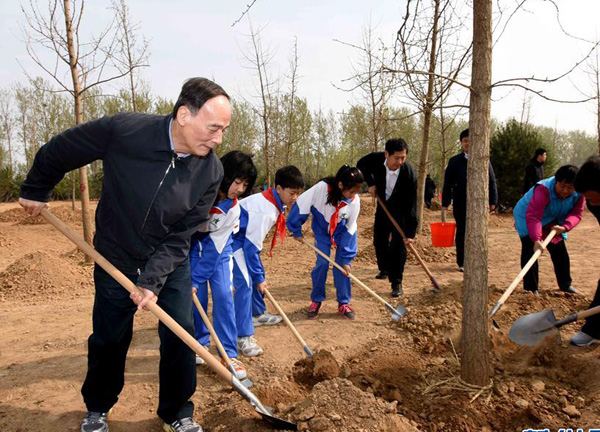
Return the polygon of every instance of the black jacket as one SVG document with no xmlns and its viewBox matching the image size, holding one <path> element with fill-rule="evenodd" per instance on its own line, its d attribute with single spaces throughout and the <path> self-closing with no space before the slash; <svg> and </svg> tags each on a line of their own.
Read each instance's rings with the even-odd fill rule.
<svg viewBox="0 0 600 432">
<path fill-rule="evenodd" d="M 536 158 L 532 158 L 528 165 L 526 166 L 525 173 L 524 183 L 522 191 L 523 195 L 530 190 L 529 189 L 539 182 L 540 180 L 544 179 L 544 170 L 543 163 L 538 162 Z"/>
<path fill-rule="evenodd" d="M 363 174 L 368 185 L 371 186 L 375 185 L 377 190 L 377 194 L 384 203 L 390 212 L 405 232 L 405 235 L 409 238 L 414 238 L 418 222 L 416 214 L 416 200 L 417 180 L 415 172 L 411 165 L 406 161 L 400 168 L 398 178 L 391 196 L 387 201 L 385 194 L 386 188 L 386 169 L 384 165 L 385 160 L 385 156 L 384 152 L 374 152 L 365 156 L 358 161 L 357 166 Z M 381 217 L 388 219 L 384 211 L 378 203 L 376 213 L 376 220 Z"/>
<path fill-rule="evenodd" d="M 450 158 L 445 172 L 444 181 L 444 185 L 442 195 L 442 206 L 447 207 L 453 202 L 454 214 L 466 214 L 467 188 L 467 159 L 463 152 Z M 491 163 L 489 163 L 489 205 L 497 205 L 498 197 L 496 181 L 494 172 Z"/>
<path fill-rule="evenodd" d="M 193 156 L 179 157 L 171 150 L 168 132 L 168 127 L 171 116 L 163 116 L 129 113 L 106 117 L 77 126 L 54 137 L 40 149 L 21 189 L 21 198 L 47 202 L 55 185 L 62 179 L 65 173 L 99 159 L 103 161 L 103 190 L 96 212 L 96 231 L 94 242 L 96 249 L 123 271 L 142 270 L 136 283 L 158 294 L 169 274 L 188 257 L 190 236 L 208 216 L 223 175 L 222 165 L 214 153 L 202 158 Z"/>
<path fill-rule="evenodd" d="M 425 190 L 424 195 L 426 196 L 433 197 L 435 193 L 436 188 L 436 184 L 435 183 L 431 177 L 426 177 Z"/>
</svg>

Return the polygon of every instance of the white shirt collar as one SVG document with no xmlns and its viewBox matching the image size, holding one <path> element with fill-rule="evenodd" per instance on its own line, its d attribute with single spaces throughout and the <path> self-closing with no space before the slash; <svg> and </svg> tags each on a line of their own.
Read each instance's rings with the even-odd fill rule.
<svg viewBox="0 0 600 432">
<path fill-rule="evenodd" d="M 384 165 L 386 169 L 387 174 L 392 175 L 397 175 L 399 174 L 399 170 L 400 168 L 395 169 L 397 170 L 390 170 L 387 164 L 387 160 L 388 159 L 384 160 Z"/>
</svg>

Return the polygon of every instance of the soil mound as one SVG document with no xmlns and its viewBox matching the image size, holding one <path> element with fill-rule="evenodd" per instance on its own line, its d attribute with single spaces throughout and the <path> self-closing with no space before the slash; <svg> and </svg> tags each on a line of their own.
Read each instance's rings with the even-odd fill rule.
<svg viewBox="0 0 600 432">
<path fill-rule="evenodd" d="M 40 299 L 47 301 L 64 297 L 87 295 L 93 294 L 91 270 L 74 264 L 41 251 L 38 251 L 24 256 L 7 267 L 4 272 L 0 273 L 0 301 L 11 300 Z"/>
<path fill-rule="evenodd" d="M 20 225 L 36 225 L 47 224 L 46 220 L 42 217 L 31 217 L 21 208 L 15 208 L 0 213 L 0 222 L 9 223 L 14 223 Z M 50 211 L 57 217 L 66 223 L 81 223 L 81 210 L 77 208 L 74 212 L 70 206 L 62 205 L 63 206 L 50 207 Z"/>
<path fill-rule="evenodd" d="M 310 395 L 304 400 L 297 404 L 288 411 L 291 417 L 298 422 L 298 430 L 315 432 L 324 431 L 351 432 L 368 431 L 391 432 L 414 432 L 418 431 L 407 419 L 396 413 L 397 402 L 388 403 L 374 396 L 357 388 L 350 381 L 340 378 L 336 378 L 315 385 Z"/>
<path fill-rule="evenodd" d="M 325 380 L 329 380 L 338 377 L 340 374 L 340 367 L 337 361 L 329 351 L 323 350 L 318 351 L 312 356 L 304 358 L 295 363 L 293 371 L 294 378 L 297 383 L 312 387 L 317 383 Z"/>
</svg>

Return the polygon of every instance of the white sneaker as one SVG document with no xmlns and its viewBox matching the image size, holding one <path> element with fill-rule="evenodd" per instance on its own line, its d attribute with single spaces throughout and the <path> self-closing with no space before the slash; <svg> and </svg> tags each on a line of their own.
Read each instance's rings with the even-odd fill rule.
<svg viewBox="0 0 600 432">
<path fill-rule="evenodd" d="M 255 317 L 252 318 L 254 327 L 256 327 L 264 325 L 274 325 L 278 324 L 282 321 L 282 317 L 278 315 L 272 315 L 265 311 L 262 315 Z"/>
<path fill-rule="evenodd" d="M 589 346 L 595 343 L 599 342 L 599 340 L 592 337 L 585 333 L 581 331 L 580 331 L 573 336 L 570 341 L 571 344 L 580 347 Z"/>
<path fill-rule="evenodd" d="M 244 356 L 253 357 L 261 355 L 263 352 L 262 348 L 258 345 L 255 339 L 251 336 L 237 338 L 238 348 Z"/>
</svg>

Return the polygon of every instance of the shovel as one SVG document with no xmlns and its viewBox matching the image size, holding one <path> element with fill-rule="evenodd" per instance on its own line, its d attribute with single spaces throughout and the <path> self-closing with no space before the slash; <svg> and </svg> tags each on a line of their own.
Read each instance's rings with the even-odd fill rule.
<svg viewBox="0 0 600 432">
<path fill-rule="evenodd" d="M 499 330 L 501 328 L 498 324 L 492 317 L 500 310 L 504 303 L 512 293 L 518 284 L 540 256 L 548 244 L 557 233 L 557 231 L 553 229 L 544 240 L 542 243 L 542 249 L 535 251 L 530 259 L 504 293 L 491 310 L 489 314 L 489 318 L 492 319 L 492 325 L 495 330 Z"/>
<path fill-rule="evenodd" d="M 203 321 L 215 343 L 220 354 L 222 358 L 225 362 L 229 370 L 234 376 L 238 376 L 231 360 L 228 356 L 207 315 L 199 301 L 197 296 L 194 291 L 192 294 L 193 301 Z M 253 383 L 249 378 L 245 377 L 245 378 L 239 380 L 244 386 L 248 388 L 252 387 Z"/>
<path fill-rule="evenodd" d="M 565 325 L 588 317 L 600 313 L 600 305 L 596 307 L 575 313 L 559 321 L 555 317 L 553 310 L 547 310 L 523 316 L 514 322 L 509 331 L 509 338 L 519 345 L 532 346 L 536 345 L 549 336 L 556 335 L 560 341 L 560 333 L 558 329 Z"/>
<path fill-rule="evenodd" d="M 387 309 L 391 311 L 392 315 L 392 319 L 399 320 L 405 316 L 407 312 L 406 309 L 403 305 L 398 305 L 396 309 L 392 306 L 372 290 L 363 283 L 356 277 L 350 272 L 347 276 L 357 283 L 357 284 L 384 305 Z M 302 237 L 302 241 L 311 248 L 318 254 L 325 259 L 344 274 L 346 274 L 346 271 L 328 256 L 322 252 L 317 248 L 311 244 Z"/>
<path fill-rule="evenodd" d="M 272 409 L 262 404 L 259 399 L 242 384 L 235 375 L 230 372 L 206 350 L 186 331 L 161 308 L 155 302 L 149 302 L 146 307 L 149 310 L 199 356 L 204 360 L 209 367 L 246 399 L 261 416 L 266 421 L 278 429 L 297 431 L 297 425 L 293 423 L 274 416 Z M 133 292 L 140 290 L 137 286 L 71 229 L 45 208 L 41 210 L 41 215 L 58 230 L 68 238 L 81 250 L 89 256 L 128 291 Z"/>
<path fill-rule="evenodd" d="M 305 352 L 309 356 L 313 356 L 313 352 L 304 340 L 295 327 L 291 322 L 283 310 L 280 306 L 275 300 L 267 288 L 264 288 L 264 293 L 282 317 L 284 321 L 302 346 Z"/>
<path fill-rule="evenodd" d="M 440 287 L 435 278 L 427 266 L 418 253 L 416 249 L 412 243 L 408 243 L 407 245 L 418 261 L 430 279 L 435 291 L 439 291 Z M 385 212 L 392 223 L 397 230 L 400 234 L 404 241 L 406 240 L 406 236 L 404 232 L 398 224 L 385 205 L 379 196 L 377 196 L 377 200 L 379 204 Z"/>
</svg>

